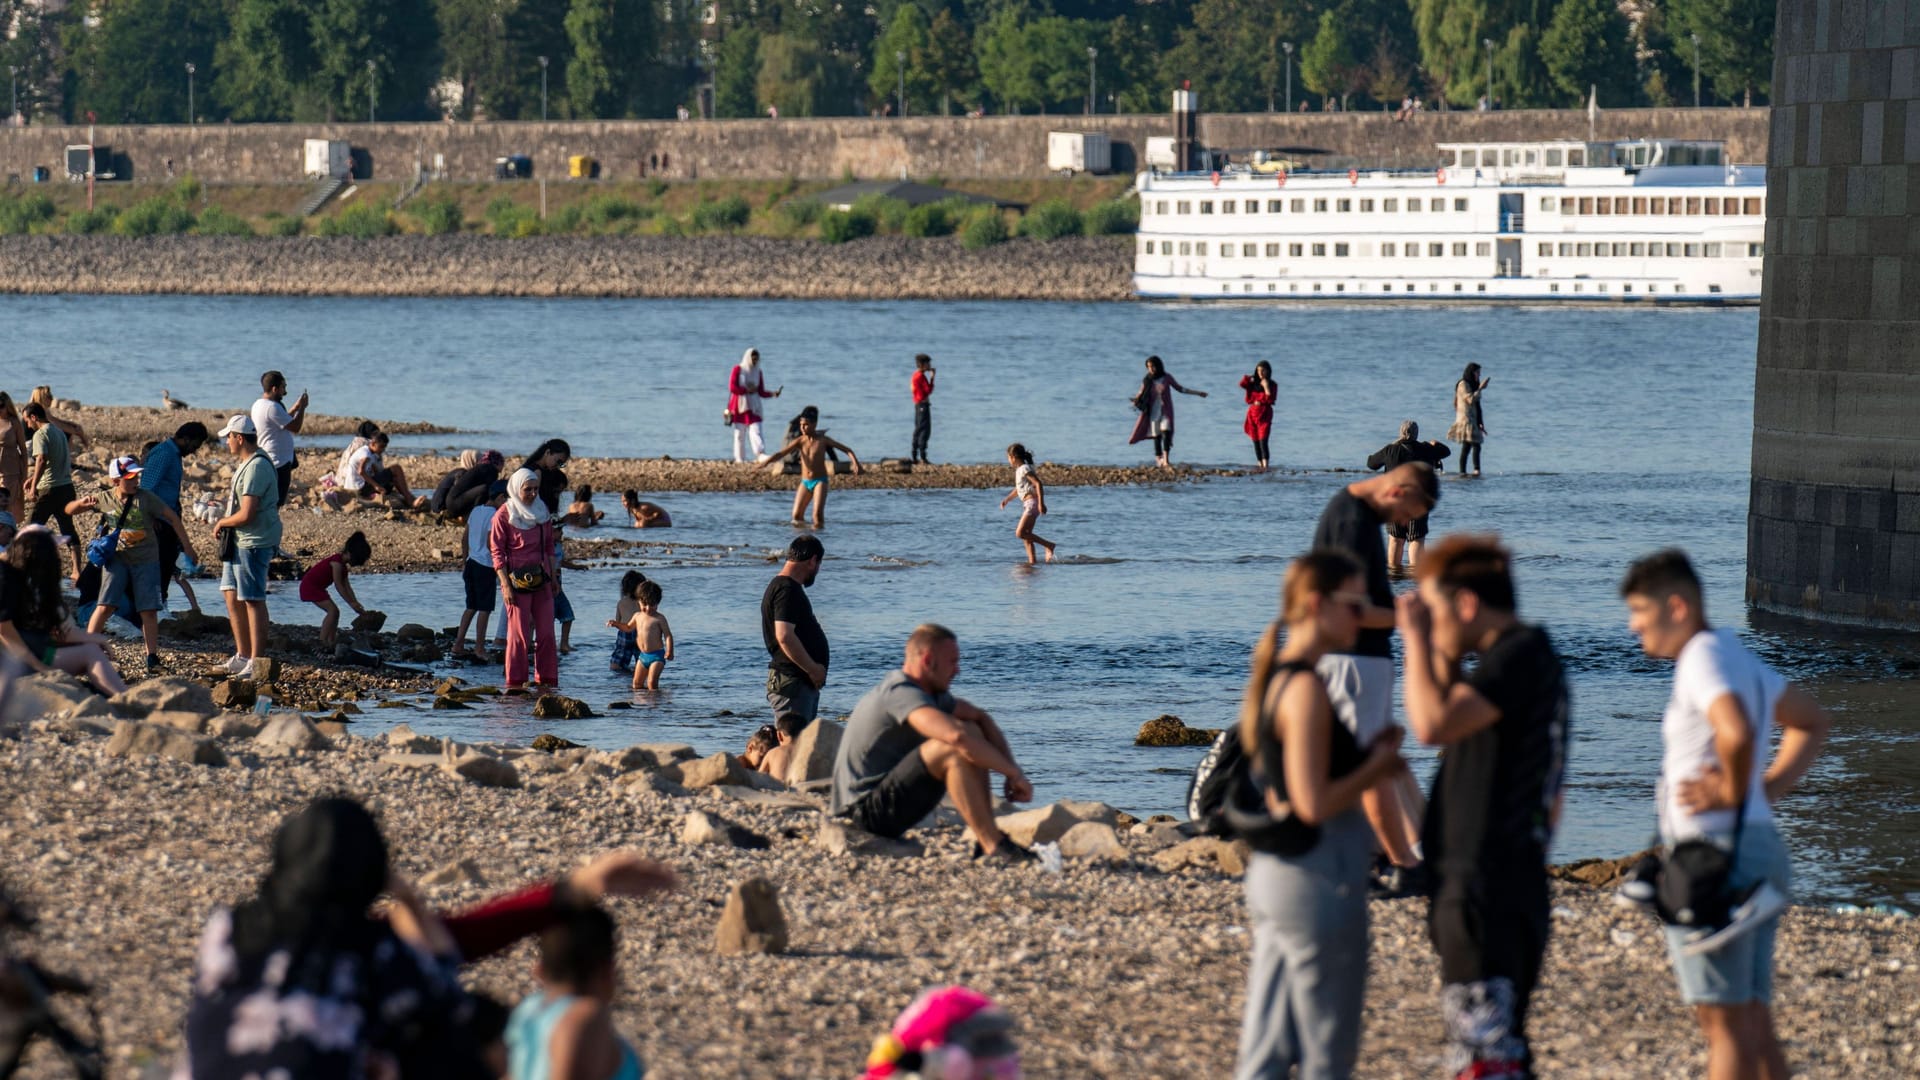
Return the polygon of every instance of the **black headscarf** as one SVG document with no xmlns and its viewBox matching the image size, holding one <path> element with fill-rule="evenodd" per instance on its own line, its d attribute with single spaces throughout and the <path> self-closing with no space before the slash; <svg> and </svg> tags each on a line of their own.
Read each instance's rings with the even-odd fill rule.
<svg viewBox="0 0 1920 1080">
<path fill-rule="evenodd" d="M 243 964 L 284 949 L 297 959 L 318 952 L 360 952 L 371 948 L 383 929 L 368 918 L 368 908 L 385 888 L 389 872 L 388 849 L 376 823 L 366 809 L 350 798 L 321 798 L 285 820 L 275 835 L 271 867 L 262 879 L 256 896 L 240 905 L 234 912 L 232 942 Z"/>
</svg>

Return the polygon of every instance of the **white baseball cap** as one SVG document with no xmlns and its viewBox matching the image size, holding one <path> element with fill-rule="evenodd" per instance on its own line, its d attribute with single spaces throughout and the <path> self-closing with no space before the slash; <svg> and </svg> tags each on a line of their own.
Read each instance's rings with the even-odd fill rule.
<svg viewBox="0 0 1920 1080">
<path fill-rule="evenodd" d="M 122 456 L 114 459 L 109 465 L 107 471 L 107 479 L 116 480 L 140 474 L 143 470 L 138 460 L 131 456 Z"/>
<path fill-rule="evenodd" d="M 225 427 L 216 433 L 216 437 L 223 438 L 235 433 L 247 436 L 257 436 L 257 431 L 250 417 L 245 414 L 236 414 L 231 416 Z"/>
</svg>

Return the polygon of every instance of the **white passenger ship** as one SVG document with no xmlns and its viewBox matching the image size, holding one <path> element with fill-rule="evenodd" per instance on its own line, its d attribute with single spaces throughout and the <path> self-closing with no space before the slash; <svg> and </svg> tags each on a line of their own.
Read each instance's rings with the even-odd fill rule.
<svg viewBox="0 0 1920 1080">
<path fill-rule="evenodd" d="M 1229 166 L 1218 172 L 1145 172 L 1136 179 L 1142 216 L 1136 242 L 1135 292 L 1149 298 L 1648 302 L 1663 304 L 1754 304 L 1760 300 L 1765 214 L 1764 168 L 1728 164 L 1721 142 L 1659 139 L 1617 142 L 1568 141 L 1440 144 L 1442 167 L 1426 170 L 1303 171 L 1265 162 Z"/>
</svg>

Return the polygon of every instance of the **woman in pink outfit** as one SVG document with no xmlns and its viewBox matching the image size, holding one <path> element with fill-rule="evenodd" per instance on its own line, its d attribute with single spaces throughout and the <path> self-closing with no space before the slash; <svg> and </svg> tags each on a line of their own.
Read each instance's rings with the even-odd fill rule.
<svg viewBox="0 0 1920 1080">
<path fill-rule="evenodd" d="M 554 633 L 555 539 L 552 517 L 540 499 L 540 473 L 522 467 L 509 480 L 507 505 L 494 515 L 489 531 L 489 546 L 504 601 L 507 627 L 504 678 L 508 690 L 522 687 L 527 680 L 529 642 L 535 642 L 535 682 L 548 691 L 558 686 L 558 651 Z"/>
<path fill-rule="evenodd" d="M 745 462 L 749 442 L 754 461 L 763 460 L 765 456 L 760 405 L 762 399 L 780 397 L 781 389 L 769 391 L 764 387 L 764 375 L 759 366 L 760 357 L 757 349 L 748 348 L 744 353 L 741 363 L 733 368 L 730 375 L 730 395 L 726 411 L 726 419 L 733 432 L 734 458 L 736 462 Z"/>
</svg>

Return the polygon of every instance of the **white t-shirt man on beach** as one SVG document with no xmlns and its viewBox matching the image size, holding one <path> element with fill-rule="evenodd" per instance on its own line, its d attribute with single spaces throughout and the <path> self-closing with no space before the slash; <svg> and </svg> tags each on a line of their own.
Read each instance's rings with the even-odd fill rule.
<svg viewBox="0 0 1920 1080">
<path fill-rule="evenodd" d="M 490 532 L 491 522 L 497 510 L 491 504 L 483 503 L 471 509 L 467 523 L 467 548 L 469 560 L 489 569 L 495 568 L 490 548 Z"/>
<path fill-rule="evenodd" d="M 1706 834 L 1731 834 L 1735 813 L 1731 808 L 1695 814 L 1682 807 L 1677 798 L 1677 785 L 1698 776 L 1705 768 L 1723 766 L 1716 753 L 1714 729 L 1707 716 L 1713 703 L 1730 692 L 1735 695 L 1754 730 L 1754 759 L 1749 773 L 1746 824 L 1770 823 L 1774 815 L 1763 787 L 1776 707 L 1788 683 L 1750 651 L 1731 630 L 1711 628 L 1695 634 L 1677 655 L 1672 694 L 1661 723 L 1664 749 L 1659 798 L 1662 837 L 1670 843 Z"/>
<path fill-rule="evenodd" d="M 281 402 L 263 396 L 252 403 L 251 418 L 258 433 L 258 445 L 277 469 L 295 463 L 294 437 L 287 429 L 294 419 Z"/>
</svg>

